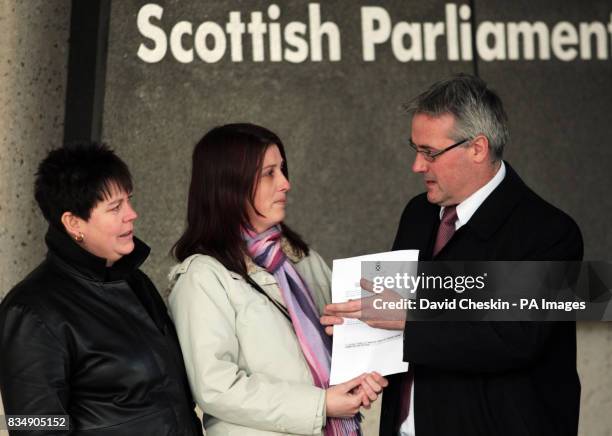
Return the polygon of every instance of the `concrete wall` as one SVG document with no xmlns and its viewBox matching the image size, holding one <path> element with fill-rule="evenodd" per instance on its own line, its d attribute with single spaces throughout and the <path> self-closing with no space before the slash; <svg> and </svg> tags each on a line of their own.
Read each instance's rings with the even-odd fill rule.
<svg viewBox="0 0 612 436">
<path fill-rule="evenodd" d="M 0 28 L 2 32 L 0 43 L 0 257 L 0 298 L 42 259 L 45 252 L 43 238 L 46 227 L 33 198 L 32 192 L 33 176 L 38 163 L 48 150 L 61 145 L 63 130 L 65 87 L 66 83 L 70 10 L 70 2 L 38 0 L 24 1 L 0 0 Z"/>
<path fill-rule="evenodd" d="M 49 2 L 42 0 L 23 2 L 0 0 L 0 24 L 3 36 L 0 46 L 0 118 L 2 125 L 0 136 L 0 259 L 0 297 L 40 261 L 44 253 L 44 244 L 42 239 L 46 226 L 33 198 L 33 177 L 40 159 L 51 149 L 61 145 L 63 133 L 64 105 L 68 48 L 70 5 L 68 1 Z"/>
</svg>

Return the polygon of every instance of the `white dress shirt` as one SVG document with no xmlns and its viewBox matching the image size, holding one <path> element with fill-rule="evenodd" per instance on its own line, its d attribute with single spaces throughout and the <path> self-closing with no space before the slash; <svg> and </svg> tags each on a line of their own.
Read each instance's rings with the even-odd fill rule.
<svg viewBox="0 0 612 436">
<path fill-rule="evenodd" d="M 494 177 L 482 187 L 456 206 L 457 220 L 455 223 L 455 230 L 457 230 L 466 224 L 480 206 L 485 200 L 499 185 L 503 180 L 506 174 L 505 164 L 502 160 L 500 167 Z M 405 421 L 401 424 L 399 431 L 399 436 L 415 436 L 414 415 L 414 393 L 415 389 L 414 382 L 412 382 L 411 396 L 408 416 Z M 439 214 L 441 220 L 445 208 L 441 207 Z"/>
<path fill-rule="evenodd" d="M 506 172 L 505 164 L 502 160 L 500 167 L 494 177 L 490 181 L 467 198 L 456 206 L 457 220 L 455 223 L 455 230 L 457 230 L 466 224 L 480 206 L 486 199 L 504 179 Z M 442 218 L 445 207 L 441 207 L 439 214 L 441 220 Z"/>
</svg>

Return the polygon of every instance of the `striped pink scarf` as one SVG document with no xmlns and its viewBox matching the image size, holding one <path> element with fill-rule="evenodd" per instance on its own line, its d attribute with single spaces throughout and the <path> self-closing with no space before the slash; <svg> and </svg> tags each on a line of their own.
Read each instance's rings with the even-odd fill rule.
<svg viewBox="0 0 612 436">
<path fill-rule="evenodd" d="M 281 249 L 280 239 L 282 235 L 281 228 L 277 225 L 259 234 L 251 230 L 245 230 L 243 234 L 250 254 L 255 263 L 264 268 L 275 277 L 279 285 L 284 302 L 289 314 L 302 351 L 309 367 L 316 386 L 326 390 L 329 386 L 329 379 L 331 363 L 331 339 L 325 334 L 324 329 L 319 321 L 319 313 L 310 290 Z M 353 418 L 328 418 L 325 428 L 325 436 L 346 436 L 361 435 L 358 414 Z"/>
</svg>

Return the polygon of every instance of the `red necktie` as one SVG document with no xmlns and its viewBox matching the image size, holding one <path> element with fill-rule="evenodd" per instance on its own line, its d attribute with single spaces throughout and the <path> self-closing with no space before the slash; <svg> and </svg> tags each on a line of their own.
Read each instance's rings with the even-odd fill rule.
<svg viewBox="0 0 612 436">
<path fill-rule="evenodd" d="M 456 205 L 445 207 L 440 225 L 438 229 L 436 240 L 433 251 L 433 256 L 435 257 L 447 243 L 451 238 L 455 232 L 455 223 L 457 219 Z"/>
</svg>

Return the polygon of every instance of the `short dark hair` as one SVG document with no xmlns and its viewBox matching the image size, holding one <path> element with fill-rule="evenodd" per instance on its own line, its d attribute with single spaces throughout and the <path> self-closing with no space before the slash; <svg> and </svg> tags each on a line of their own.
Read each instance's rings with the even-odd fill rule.
<svg viewBox="0 0 612 436">
<path fill-rule="evenodd" d="M 112 188 L 116 186 L 123 191 L 130 193 L 133 188 L 131 175 L 126 164 L 105 144 L 81 142 L 52 150 L 41 162 L 36 173 L 34 192 L 35 198 L 44 217 L 50 224 L 62 229 L 61 217 L 64 212 L 70 212 L 86 221 L 90 218 L 91 212 L 98 202 L 102 201 L 110 196 Z"/>
<path fill-rule="evenodd" d="M 508 119 L 500 98 L 481 78 L 471 75 L 462 73 L 445 80 L 434 83 L 429 89 L 419 95 L 406 106 L 407 110 L 413 114 L 421 113 L 436 117 L 449 113 L 455 117 L 455 126 L 452 138 L 457 141 L 473 138 L 481 134 L 487 137 L 492 151 L 492 156 L 494 161 L 502 159 L 504 146 L 509 141 L 509 133 L 507 123 Z"/>
<path fill-rule="evenodd" d="M 284 176 L 289 178 L 287 161 L 283 144 L 278 135 L 263 127 L 246 123 L 235 123 L 214 128 L 204 135 L 194 148 L 192 159 L 192 172 L 188 198 L 187 225 L 183 234 L 173 247 L 173 254 L 177 260 L 182 261 L 191 255 L 196 253 L 209 255 L 215 258 L 228 269 L 246 277 L 245 257 L 248 253 L 241 231 L 250 226 L 247 204 L 250 204 L 256 211 L 254 204 L 257 176 L 261 170 L 266 149 L 273 145 L 277 145 L 284 162 L 282 169 Z M 283 233 L 293 247 L 308 255 L 308 245 L 284 223 L 280 223 Z"/>
</svg>

